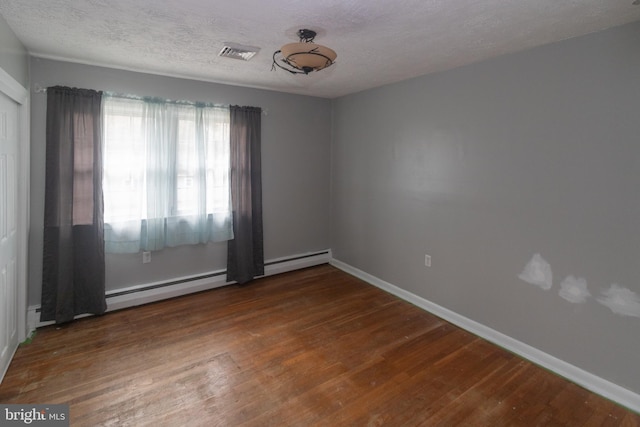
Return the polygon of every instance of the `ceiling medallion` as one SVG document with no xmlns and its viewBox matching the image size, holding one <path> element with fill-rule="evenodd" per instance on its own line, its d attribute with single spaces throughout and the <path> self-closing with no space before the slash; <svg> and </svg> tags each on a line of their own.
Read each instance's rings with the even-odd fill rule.
<svg viewBox="0 0 640 427">
<path fill-rule="evenodd" d="M 337 56 L 336 52 L 327 47 L 313 43 L 317 32 L 306 29 L 299 29 L 298 34 L 300 41 L 296 43 L 290 43 L 285 45 L 279 50 L 274 52 L 272 70 L 274 70 L 276 66 L 293 74 L 308 74 L 314 71 L 318 71 L 333 65 Z"/>
</svg>

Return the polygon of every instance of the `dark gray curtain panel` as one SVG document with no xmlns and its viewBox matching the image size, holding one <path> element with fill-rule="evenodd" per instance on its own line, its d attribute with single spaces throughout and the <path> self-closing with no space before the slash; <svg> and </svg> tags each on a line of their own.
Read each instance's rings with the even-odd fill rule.
<svg viewBox="0 0 640 427">
<path fill-rule="evenodd" d="M 255 277 L 264 275 L 263 227 L 262 222 L 261 148 L 261 109 L 254 107 L 245 107 L 231 106 L 230 111 L 230 133 L 231 175 L 230 180 L 233 216 L 233 223 L 234 239 L 228 242 L 227 269 L 227 280 L 243 284 L 249 282 Z"/>
<path fill-rule="evenodd" d="M 41 321 L 53 321 L 60 323 L 71 321 L 75 315 L 87 313 L 102 314 L 106 310 L 105 287 L 105 264 L 103 228 L 102 165 L 101 92 L 90 90 L 55 86 L 47 89 L 46 152 L 46 169 L 43 268 Z"/>
</svg>

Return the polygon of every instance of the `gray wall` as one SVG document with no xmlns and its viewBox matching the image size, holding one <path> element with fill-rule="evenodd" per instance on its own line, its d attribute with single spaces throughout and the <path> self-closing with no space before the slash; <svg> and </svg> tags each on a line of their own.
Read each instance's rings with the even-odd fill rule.
<svg viewBox="0 0 640 427">
<path fill-rule="evenodd" d="M 32 82 L 41 86 L 63 85 L 168 98 L 262 107 L 268 113 L 262 117 L 263 213 L 266 260 L 329 249 L 329 194 L 331 102 L 325 99 L 158 76 L 84 65 L 32 58 L 31 64 Z M 107 289 L 110 290 L 217 270 L 225 268 L 226 258 L 226 243 L 186 246 L 153 252 L 151 264 L 142 264 L 140 255 L 107 255 Z M 29 305 L 40 303 L 43 214 L 44 209 L 46 94 L 32 94 L 31 136 L 32 140 L 32 172 Z"/>
<path fill-rule="evenodd" d="M 597 300 L 614 282 L 640 296 L 640 22 L 433 75 L 425 76 L 334 100 L 334 133 L 332 147 L 332 256 L 379 278 L 638 393 L 640 389 L 639 339 L 640 317 L 618 315 Z M 524 267 L 536 252 L 551 265 L 554 286 L 548 291 L 519 279 Z M 569 275 L 585 279 L 591 296 L 583 303 L 572 303 L 559 296 L 560 284 Z M 640 316 L 640 301 L 627 300 L 632 311 Z M 424 254 L 432 255 L 432 268 L 424 267 Z"/>
<path fill-rule="evenodd" d="M 24 87 L 28 87 L 28 54 L 25 48 L 13 32 L 2 16 L 0 14 L 0 67 L 10 75 Z"/>
</svg>

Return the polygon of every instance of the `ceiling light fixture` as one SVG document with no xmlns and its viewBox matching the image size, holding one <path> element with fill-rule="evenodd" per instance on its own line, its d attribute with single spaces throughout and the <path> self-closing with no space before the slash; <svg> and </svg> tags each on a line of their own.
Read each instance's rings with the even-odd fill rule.
<svg viewBox="0 0 640 427">
<path fill-rule="evenodd" d="M 272 71 L 276 66 L 293 74 L 308 74 L 313 71 L 318 71 L 333 65 L 337 56 L 336 52 L 329 48 L 313 43 L 317 32 L 307 29 L 299 29 L 298 34 L 300 41 L 297 43 L 290 43 L 285 45 L 273 54 L 273 60 Z M 280 54 L 280 58 L 276 57 Z"/>
</svg>

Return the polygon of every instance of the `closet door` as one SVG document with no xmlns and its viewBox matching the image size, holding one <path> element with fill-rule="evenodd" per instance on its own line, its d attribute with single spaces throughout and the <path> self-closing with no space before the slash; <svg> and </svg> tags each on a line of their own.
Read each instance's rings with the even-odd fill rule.
<svg viewBox="0 0 640 427">
<path fill-rule="evenodd" d="M 18 214 L 18 166 L 19 157 L 18 134 L 18 104 L 0 91 L 0 381 L 3 377 L 18 346 L 18 318 L 20 310 L 18 308 L 18 234 L 17 230 Z"/>
</svg>

